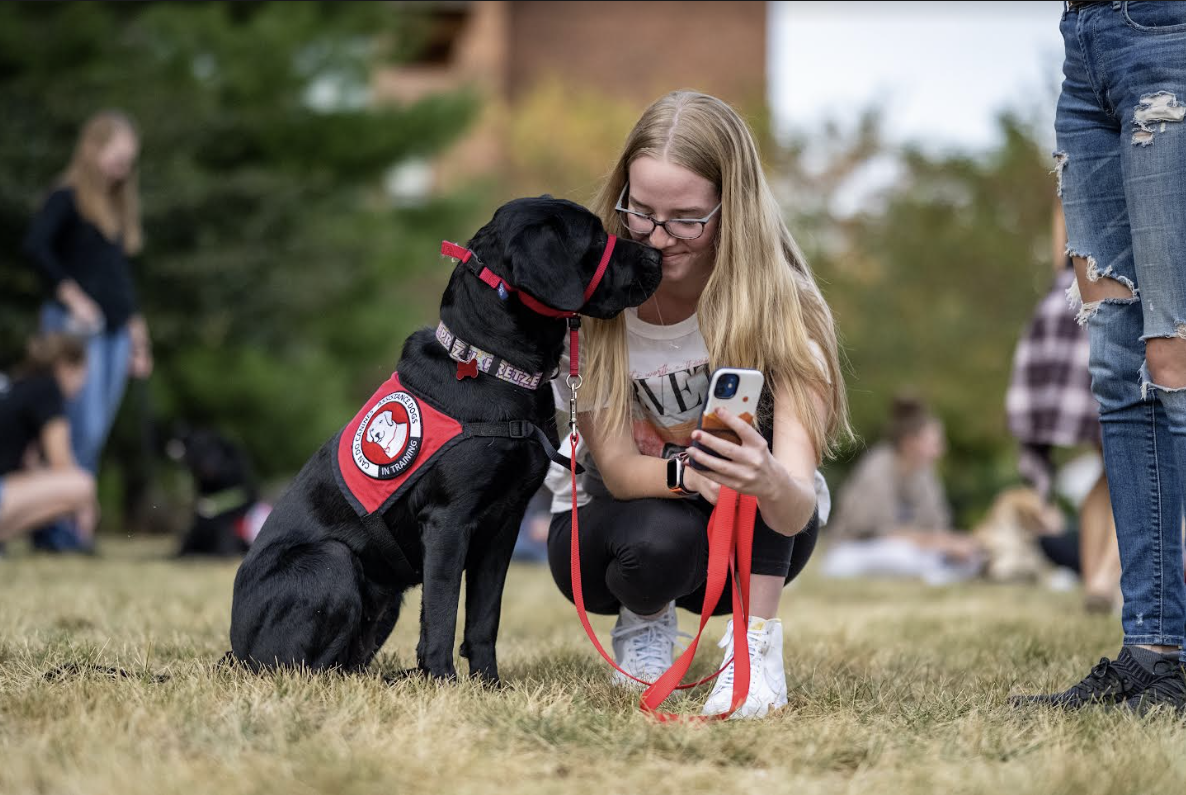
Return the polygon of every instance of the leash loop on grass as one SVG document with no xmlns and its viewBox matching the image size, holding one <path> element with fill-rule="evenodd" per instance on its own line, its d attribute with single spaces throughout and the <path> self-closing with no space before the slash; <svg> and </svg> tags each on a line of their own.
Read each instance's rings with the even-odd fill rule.
<svg viewBox="0 0 1186 795">
<path fill-rule="evenodd" d="M 706 587 L 698 631 L 693 640 L 671 667 L 654 682 L 647 682 L 623 670 L 605 650 L 592 628 L 585 608 L 581 578 L 576 473 L 575 467 L 577 435 L 574 426 L 571 439 L 572 527 L 570 557 L 573 600 L 584 630 L 601 656 L 622 674 L 647 686 L 640 700 L 640 710 L 661 722 L 724 720 L 743 705 L 748 694 L 750 675 L 748 635 L 753 532 L 757 508 L 757 499 L 722 486 L 708 526 L 709 557 Z M 733 656 L 716 672 L 696 682 L 681 683 L 691 664 L 704 629 L 723 593 L 729 572 L 733 574 L 734 608 Z M 659 706 L 676 690 L 688 689 L 710 681 L 722 673 L 730 663 L 735 663 L 731 707 L 726 713 L 712 716 L 691 716 L 659 711 Z"/>
</svg>

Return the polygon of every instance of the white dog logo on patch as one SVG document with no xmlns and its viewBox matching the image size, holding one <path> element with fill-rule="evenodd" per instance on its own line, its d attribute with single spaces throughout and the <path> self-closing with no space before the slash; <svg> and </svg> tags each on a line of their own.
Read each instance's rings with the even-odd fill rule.
<svg viewBox="0 0 1186 795">
<path fill-rule="evenodd" d="M 420 411 L 416 400 L 409 394 L 401 391 L 389 394 L 374 404 L 362 419 L 355 434 L 352 447 L 352 457 L 360 470 L 371 477 L 379 479 L 391 479 L 406 471 L 416 459 L 420 449 L 422 432 Z"/>
<path fill-rule="evenodd" d="M 391 411 L 385 411 L 376 416 L 366 432 L 368 440 L 382 447 L 387 457 L 394 460 L 402 450 L 408 434 L 407 423 L 398 423 L 393 419 Z"/>
</svg>

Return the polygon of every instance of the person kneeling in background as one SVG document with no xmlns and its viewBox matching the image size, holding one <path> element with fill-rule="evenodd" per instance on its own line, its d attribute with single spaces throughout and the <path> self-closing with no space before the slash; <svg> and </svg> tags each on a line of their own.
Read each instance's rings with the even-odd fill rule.
<svg viewBox="0 0 1186 795">
<path fill-rule="evenodd" d="M 98 515 L 94 477 L 77 465 L 71 450 L 69 425 L 64 404 L 81 390 L 87 374 L 86 352 L 83 343 L 73 336 L 51 333 L 30 340 L 27 360 L 17 371 L 14 379 L 0 384 L 0 541 L 5 541 L 60 517 L 74 517 L 81 535 L 88 544 L 91 540 Z"/>
</svg>

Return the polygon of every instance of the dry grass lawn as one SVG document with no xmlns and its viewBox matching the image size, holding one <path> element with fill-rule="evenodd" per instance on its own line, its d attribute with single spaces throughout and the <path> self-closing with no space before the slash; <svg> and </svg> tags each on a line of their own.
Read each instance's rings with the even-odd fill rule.
<svg viewBox="0 0 1186 795">
<path fill-rule="evenodd" d="M 117 795 L 280 793 L 779 793 L 1077 793 L 1179 792 L 1186 777 L 1186 729 L 1167 715 L 1143 720 L 1099 709 L 1073 714 L 1009 709 L 1009 693 L 1068 684 L 1119 643 L 1118 621 L 1082 614 L 1077 596 L 1019 587 L 929 588 L 908 583 L 828 583 L 808 574 L 783 600 L 790 707 L 770 720 L 708 725 L 657 725 L 638 713 L 635 698 L 608 685 L 608 670 L 586 641 L 571 605 L 557 593 L 545 568 L 515 566 L 508 583 L 499 648 L 505 688 L 494 693 L 465 682 L 446 686 L 411 679 L 389 686 L 378 676 L 258 675 L 212 666 L 226 649 L 233 564 L 181 564 L 165 561 L 158 543 L 109 541 L 100 560 L 30 557 L 17 548 L 0 561 L 0 792 Z M 412 664 L 419 607 L 413 603 L 379 658 L 380 672 Z M 120 667 L 131 677 L 114 679 L 93 670 L 47 679 L 46 673 L 71 663 Z M 703 650 L 696 671 L 718 661 L 715 645 Z M 693 712 L 704 696 L 700 691 L 675 706 Z M 596 621 L 606 643 L 611 619 Z"/>
</svg>

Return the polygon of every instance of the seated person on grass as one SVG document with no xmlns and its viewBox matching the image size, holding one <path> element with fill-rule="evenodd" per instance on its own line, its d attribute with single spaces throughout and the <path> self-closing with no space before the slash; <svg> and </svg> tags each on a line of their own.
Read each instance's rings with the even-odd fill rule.
<svg viewBox="0 0 1186 795">
<path fill-rule="evenodd" d="M 824 576 L 843 577 L 874 576 L 918 577 L 934 585 L 977 576 L 986 559 L 975 539 L 951 529 L 951 512 L 935 466 L 946 450 L 942 424 L 919 400 L 901 397 L 895 399 L 887 432 L 887 440 L 872 447 L 859 462 L 839 493 L 837 509 L 828 528 L 834 541 L 823 565 Z"/>
</svg>

